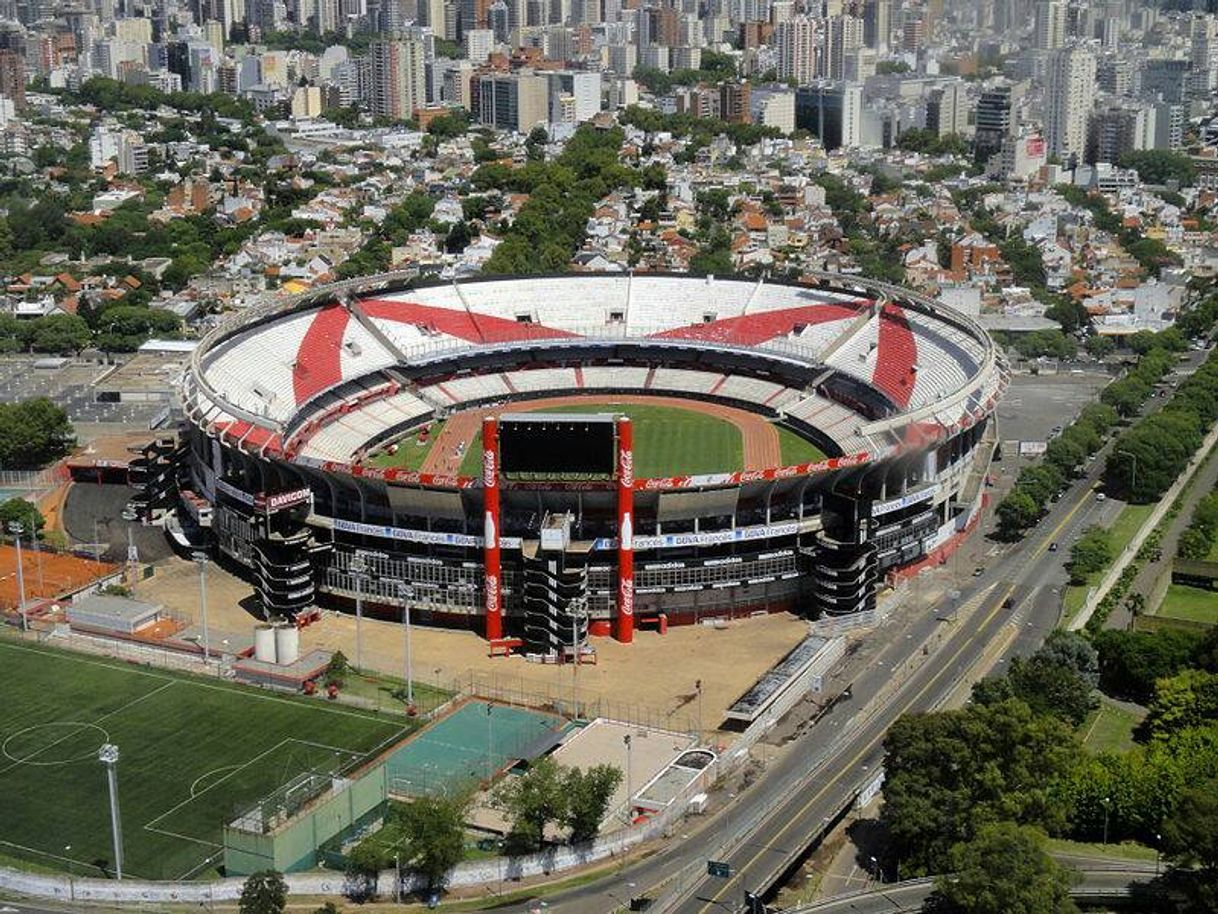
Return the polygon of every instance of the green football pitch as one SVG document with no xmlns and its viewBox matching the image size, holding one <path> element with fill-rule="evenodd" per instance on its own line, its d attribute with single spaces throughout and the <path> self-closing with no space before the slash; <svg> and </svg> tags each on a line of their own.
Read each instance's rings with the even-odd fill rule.
<svg viewBox="0 0 1218 914">
<path fill-rule="evenodd" d="M 743 444 L 739 428 L 722 418 L 675 406 L 612 402 L 612 398 L 597 398 L 595 404 L 547 407 L 545 413 L 602 412 L 627 415 L 634 423 L 635 473 L 641 478 L 737 471 L 743 468 Z M 396 455 L 379 455 L 368 461 L 373 465 L 383 467 L 395 466 L 417 471 L 437 437 L 433 433 L 428 444 L 420 446 L 414 436 L 407 437 Z M 785 428 L 778 429 L 783 464 L 791 465 L 824 459 L 825 455 L 814 445 Z M 475 476 L 480 472 L 481 436 L 478 432 L 468 446 L 460 468 L 461 474 Z"/>
<path fill-rule="evenodd" d="M 96 755 L 103 742 L 119 747 L 118 777 L 126 875 L 167 880 L 209 871 L 216 865 L 224 826 L 272 792 L 307 775 L 350 769 L 365 757 L 396 742 L 408 727 L 403 720 L 310 700 L 0 640 L 0 664 L 5 698 L 0 714 L 0 857 L 86 876 L 109 872 L 113 861 L 105 772 Z"/>
</svg>

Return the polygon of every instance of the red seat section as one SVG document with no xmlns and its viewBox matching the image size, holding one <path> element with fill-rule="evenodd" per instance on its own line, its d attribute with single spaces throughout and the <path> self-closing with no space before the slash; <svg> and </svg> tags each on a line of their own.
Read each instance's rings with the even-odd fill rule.
<svg viewBox="0 0 1218 914">
<path fill-rule="evenodd" d="M 878 351 L 872 381 L 874 385 L 890 397 L 901 408 L 908 406 L 914 386 L 915 376 L 914 366 L 917 360 L 917 343 L 902 308 L 890 304 L 883 307 L 878 328 Z"/>
<path fill-rule="evenodd" d="M 358 305 L 368 317 L 433 328 L 441 333 L 474 343 L 512 342 L 522 340 L 576 337 L 577 334 L 528 322 L 521 322 L 491 315 L 473 315 L 466 311 L 425 305 L 412 302 L 364 298 Z"/>
<path fill-rule="evenodd" d="M 293 372 L 294 393 L 297 405 L 317 394 L 342 380 L 341 358 L 341 346 L 350 316 L 344 308 L 338 305 L 331 305 L 321 309 L 312 320 L 302 340 L 296 356 Z"/>
<path fill-rule="evenodd" d="M 686 339 L 746 345 L 758 345 L 772 339 L 789 334 L 798 326 L 816 324 L 853 318 L 869 305 L 868 301 L 837 303 L 821 303 L 800 307 L 768 311 L 683 326 L 650 335 L 655 338 Z"/>
</svg>

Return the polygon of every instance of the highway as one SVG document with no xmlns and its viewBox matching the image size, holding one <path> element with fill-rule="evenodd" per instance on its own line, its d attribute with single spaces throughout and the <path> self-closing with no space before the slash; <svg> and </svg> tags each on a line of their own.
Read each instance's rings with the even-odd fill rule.
<svg viewBox="0 0 1218 914">
<path fill-rule="evenodd" d="M 687 820 L 688 829 L 651 855 L 621 867 L 613 875 L 546 897 L 548 913 L 594 914 L 623 908 L 631 897 L 645 896 L 664 900 L 663 910 L 692 914 L 740 910 L 745 891 L 765 891 L 804 853 L 882 764 L 882 742 L 887 729 L 901 714 L 932 709 L 951 699 L 958 702 L 967 696 L 968 681 L 1000 667 L 1012 656 L 1030 654 L 1057 625 L 1069 546 L 1090 524 L 1110 522 L 1123 505 L 1111 499 L 1099 500 L 1095 492 L 1108 444 L 1038 525 L 1019 543 L 1009 546 L 984 543 L 983 573 L 960 587 L 959 595 L 913 619 L 902 638 L 881 627 L 875 657 L 851 683 L 852 698 L 839 703 L 802 737 L 798 747 L 775 760 L 755 784 L 709 821 Z M 729 879 L 710 877 L 704 872 L 708 857 L 724 861 L 732 868 Z M 537 910 L 535 900 L 501 910 Z M 920 655 L 923 643 L 930 644 L 930 656 Z"/>
<path fill-rule="evenodd" d="M 789 909 L 787 914 L 894 914 L 920 911 L 925 900 L 933 891 L 933 879 L 920 879 L 837 896 L 820 902 Z M 1093 861 L 1079 867 L 1081 879 L 1072 889 L 1071 894 L 1077 900 L 1088 900 L 1094 903 L 1127 897 L 1131 885 L 1150 881 L 1156 875 L 1153 866 L 1126 863 L 1118 866 L 1095 866 Z"/>
</svg>

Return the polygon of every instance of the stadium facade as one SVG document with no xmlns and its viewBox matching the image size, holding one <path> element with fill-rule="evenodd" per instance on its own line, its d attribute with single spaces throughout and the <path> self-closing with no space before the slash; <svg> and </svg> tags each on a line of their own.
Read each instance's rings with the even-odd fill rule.
<svg viewBox="0 0 1218 914">
<path fill-rule="evenodd" d="M 842 274 L 809 274 L 796 283 L 646 274 L 589 274 L 438 283 L 393 273 L 341 283 L 270 305 L 253 306 L 203 339 L 182 382 L 188 425 L 180 475 L 184 521 L 248 573 L 269 613 L 289 615 L 317 602 L 396 616 L 407 601 L 417 621 L 475 628 L 494 642 L 522 638 L 527 649 L 566 649 L 588 631 L 630 640 L 634 628 L 775 610 L 841 615 L 868 610 L 885 575 L 940 557 L 977 519 L 996 436 L 993 414 L 1009 373 L 997 347 L 973 320 L 907 290 Z M 508 402 L 591 394 L 677 397 L 723 404 L 759 414 L 812 442 L 828 457 L 815 463 L 662 478 L 636 477 L 629 420 L 606 420 L 595 407 L 553 429 L 539 416 L 508 418 Z M 462 476 L 374 468 L 365 459 L 422 425 L 475 408 L 482 423 L 483 472 Z"/>
</svg>

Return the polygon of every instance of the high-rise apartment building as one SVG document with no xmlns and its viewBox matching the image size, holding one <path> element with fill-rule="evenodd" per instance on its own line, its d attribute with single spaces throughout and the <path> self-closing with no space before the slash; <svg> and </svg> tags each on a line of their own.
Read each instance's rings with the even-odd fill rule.
<svg viewBox="0 0 1218 914">
<path fill-rule="evenodd" d="M 798 128 L 807 129 L 819 138 L 826 150 L 860 146 L 862 137 L 862 86 L 843 82 L 820 82 L 815 85 L 797 88 L 795 98 L 795 123 Z"/>
<path fill-rule="evenodd" d="M 807 17 L 801 16 L 778 24 L 775 33 L 778 56 L 778 75 L 780 79 L 795 81 L 797 85 L 808 85 L 817 74 L 818 31 L 816 21 Z"/>
<path fill-rule="evenodd" d="M 827 75 L 833 79 L 842 79 L 844 74 L 844 62 L 847 54 L 863 46 L 864 34 L 863 19 L 848 15 L 832 16 L 825 20 L 821 53 L 820 74 Z"/>
<path fill-rule="evenodd" d="M 544 77 L 528 72 L 522 71 L 514 74 L 498 73 L 482 75 L 478 81 L 478 106 L 480 123 L 506 130 L 527 133 L 535 126 L 546 123 L 548 118 L 548 83 Z"/>
<path fill-rule="evenodd" d="M 926 111 L 926 128 L 941 137 L 951 135 L 965 136 L 971 131 L 968 120 L 969 110 L 969 102 L 967 89 L 963 81 L 958 80 L 932 91 L 929 96 Z"/>
<path fill-rule="evenodd" d="M 369 51 L 371 86 L 370 97 L 371 109 L 374 115 L 404 120 L 411 118 L 415 109 L 426 104 L 423 43 L 415 38 L 392 38 L 372 43 Z"/>
<path fill-rule="evenodd" d="M 1038 0 L 1035 9 L 1035 49 L 1046 51 L 1056 50 L 1064 45 L 1066 36 L 1067 6 L 1065 0 Z"/>
<path fill-rule="evenodd" d="M 1078 47 L 1069 47 L 1054 51 L 1050 57 L 1046 77 L 1044 107 L 1044 124 L 1048 155 L 1059 159 L 1063 164 L 1072 165 L 1082 161 L 1086 145 L 1088 123 L 1096 92 L 1096 59 L 1090 52 Z"/>
</svg>

